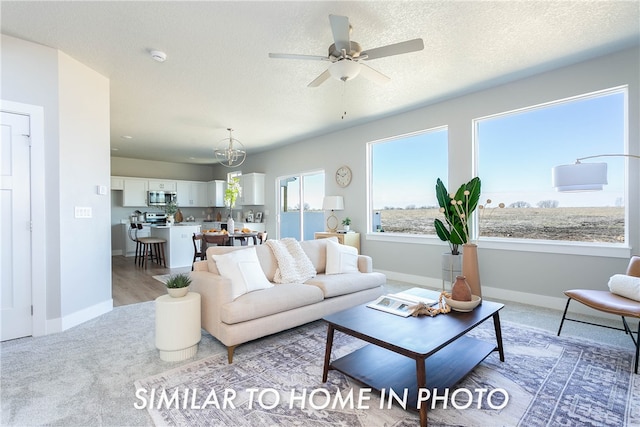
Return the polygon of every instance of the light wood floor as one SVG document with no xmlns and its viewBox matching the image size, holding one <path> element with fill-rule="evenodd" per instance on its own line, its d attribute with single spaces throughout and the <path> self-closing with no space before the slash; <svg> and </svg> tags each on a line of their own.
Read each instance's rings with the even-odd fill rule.
<svg viewBox="0 0 640 427">
<path fill-rule="evenodd" d="M 119 306 L 155 300 L 159 296 L 166 294 L 166 289 L 163 283 L 153 278 L 154 275 L 160 275 L 178 272 L 174 269 L 164 268 L 150 262 L 146 269 L 135 265 L 133 257 L 116 256 L 112 256 L 112 294 L 114 307 Z"/>
</svg>

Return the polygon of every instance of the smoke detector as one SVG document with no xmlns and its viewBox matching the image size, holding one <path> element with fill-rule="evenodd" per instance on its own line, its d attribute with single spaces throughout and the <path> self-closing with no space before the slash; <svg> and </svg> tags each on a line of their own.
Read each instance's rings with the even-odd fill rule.
<svg viewBox="0 0 640 427">
<path fill-rule="evenodd" d="M 154 50 L 150 52 L 151 58 L 158 62 L 164 62 L 166 59 L 167 57 L 165 52 Z"/>
</svg>

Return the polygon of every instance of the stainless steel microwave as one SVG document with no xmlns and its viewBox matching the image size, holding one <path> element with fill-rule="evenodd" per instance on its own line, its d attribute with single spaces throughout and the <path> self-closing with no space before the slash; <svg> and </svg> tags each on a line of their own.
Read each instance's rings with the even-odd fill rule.
<svg viewBox="0 0 640 427">
<path fill-rule="evenodd" d="M 173 201 L 173 202 L 177 203 L 177 193 L 169 191 L 148 191 L 148 199 L 147 201 L 149 206 L 164 206 Z"/>
</svg>

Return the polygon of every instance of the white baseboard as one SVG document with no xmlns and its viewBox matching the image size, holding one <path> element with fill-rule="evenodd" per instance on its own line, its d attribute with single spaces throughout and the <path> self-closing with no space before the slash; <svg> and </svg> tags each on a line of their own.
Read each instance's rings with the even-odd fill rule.
<svg viewBox="0 0 640 427">
<path fill-rule="evenodd" d="M 112 256 L 119 256 L 123 255 L 123 250 L 121 249 L 114 249 L 116 250 L 112 250 Z"/>
<path fill-rule="evenodd" d="M 493 298 L 505 301 L 509 301 L 537 306 L 561 311 L 564 311 L 567 301 L 567 297 L 553 297 L 542 295 L 491 287 L 482 285 L 482 290 L 483 298 L 489 299 Z M 388 279 L 412 284 L 438 291 L 442 290 L 442 280 L 438 279 L 390 271 L 376 270 L 381 273 L 385 274 Z M 589 308 L 579 303 L 573 302 L 569 307 L 568 313 L 594 316 L 602 318 L 619 320 L 620 317 L 597 311 Z M 558 320 L 558 322 L 561 318 L 561 313 Z"/>
<path fill-rule="evenodd" d="M 47 320 L 47 334 L 61 332 L 100 316 L 113 310 L 113 300 L 109 298 L 109 300 L 102 302 L 78 311 L 66 316 L 59 318 Z"/>
</svg>

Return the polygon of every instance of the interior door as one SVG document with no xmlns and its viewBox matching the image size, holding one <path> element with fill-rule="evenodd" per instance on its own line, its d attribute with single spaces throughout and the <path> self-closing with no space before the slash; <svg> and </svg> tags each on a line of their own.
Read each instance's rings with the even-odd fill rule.
<svg viewBox="0 0 640 427">
<path fill-rule="evenodd" d="M 1 179 L 0 198 L 2 217 L 0 222 L 1 236 L 0 252 L 1 268 L 0 272 L 1 282 L 0 300 L 1 318 L 0 340 L 5 340 L 32 335 L 32 307 L 31 248 L 30 160 L 30 123 L 28 115 L 1 112 L 0 175 Z"/>
</svg>

